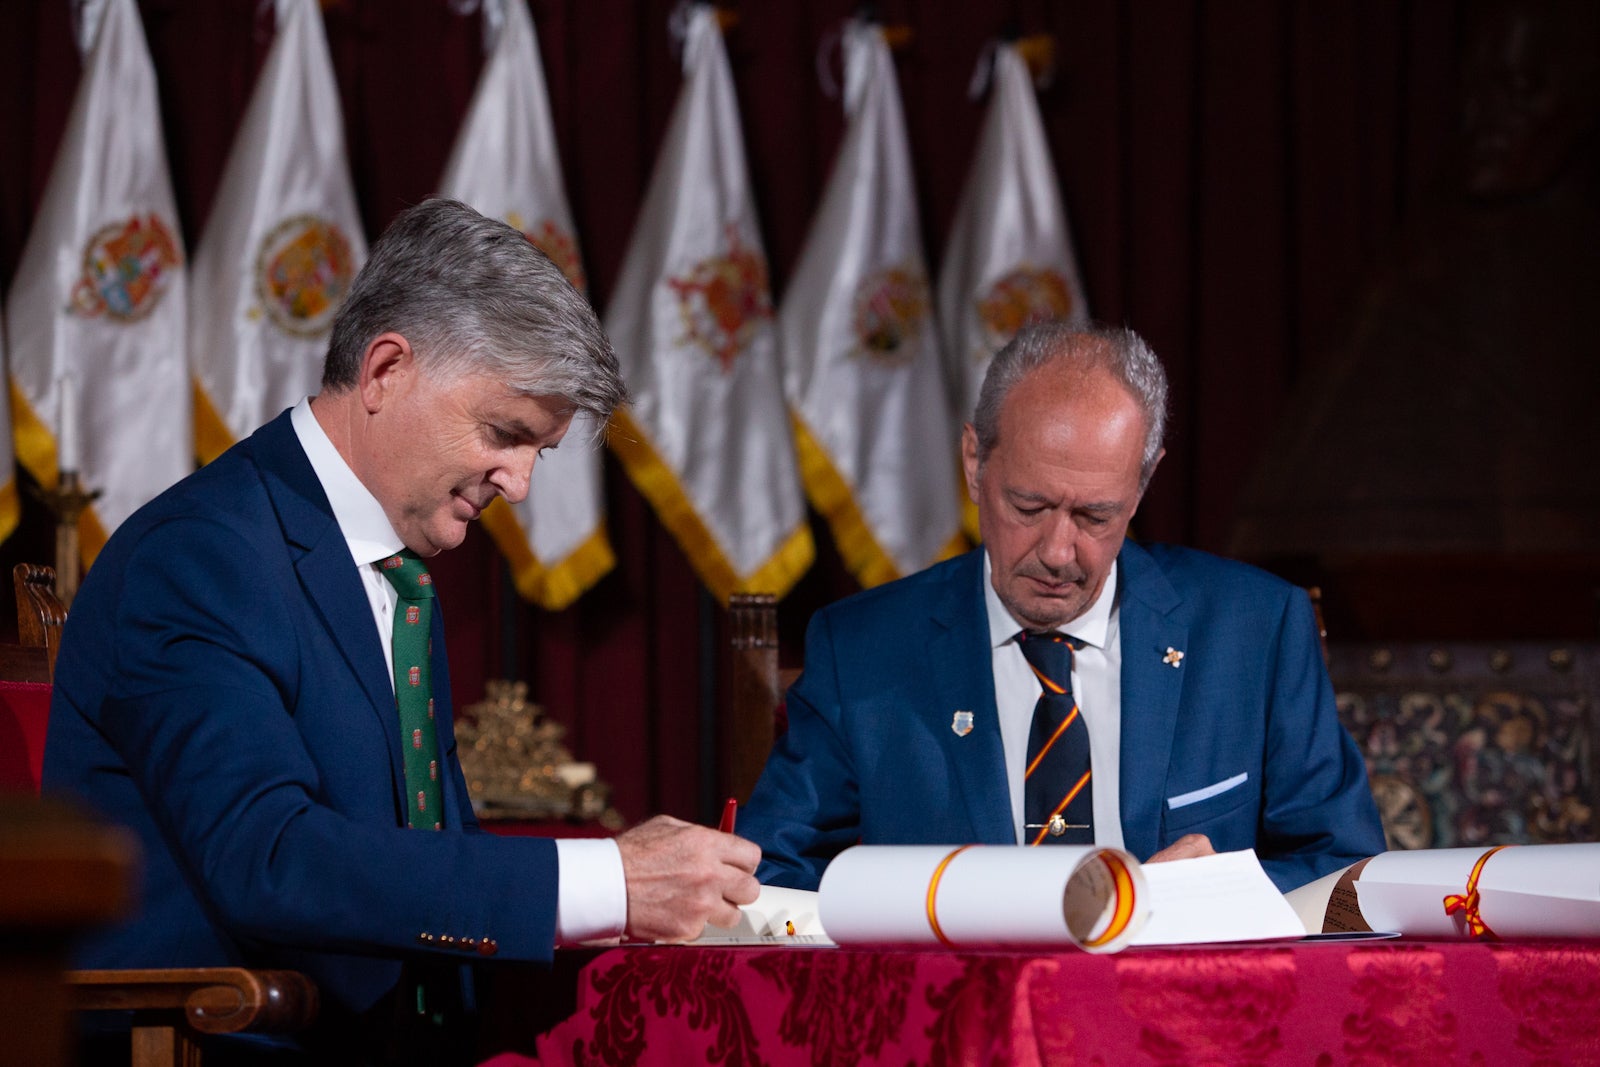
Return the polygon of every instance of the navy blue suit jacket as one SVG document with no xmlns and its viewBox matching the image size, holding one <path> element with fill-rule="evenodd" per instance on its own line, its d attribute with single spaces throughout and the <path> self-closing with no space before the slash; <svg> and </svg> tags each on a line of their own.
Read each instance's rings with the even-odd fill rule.
<svg viewBox="0 0 1600 1067">
<path fill-rule="evenodd" d="M 136 834 L 145 852 L 140 913 L 91 942 L 78 962 L 92 967 L 237 965 L 294 967 L 312 975 L 327 1003 L 364 1011 L 395 983 L 407 954 L 459 964 L 469 957 L 459 949 L 429 951 L 419 934 L 494 940 L 501 958 L 549 959 L 554 942 L 557 868 L 554 842 L 479 834 L 456 758 L 440 611 L 434 611 L 434 682 L 443 772 L 444 832 L 404 830 L 403 763 L 394 694 L 371 610 L 347 545 L 286 413 L 148 505 L 121 526 L 98 557 L 72 606 L 57 667 L 44 770 L 46 790 L 74 794 Z"/>
<path fill-rule="evenodd" d="M 1121 677 L 1120 815 L 1126 849 L 1142 860 L 1188 833 L 1207 833 L 1217 851 L 1255 848 L 1276 885 L 1286 890 L 1385 848 L 1360 754 L 1339 723 L 1309 600 L 1300 589 L 1256 569 L 1190 549 L 1126 543 L 1119 554 Z M 738 829 L 764 849 L 761 881 L 814 889 L 829 859 L 851 844 L 1016 844 L 995 698 L 981 549 L 823 609 L 810 621 L 803 674 L 787 695 L 788 730 L 775 746 Z M 1242 775 L 1245 781 L 1199 802 L 1172 807 L 1168 801 Z M 973 711 L 973 729 L 963 737 L 951 730 L 955 710 Z M 1177 668 L 1163 661 L 1169 647 L 1185 653 Z"/>
</svg>

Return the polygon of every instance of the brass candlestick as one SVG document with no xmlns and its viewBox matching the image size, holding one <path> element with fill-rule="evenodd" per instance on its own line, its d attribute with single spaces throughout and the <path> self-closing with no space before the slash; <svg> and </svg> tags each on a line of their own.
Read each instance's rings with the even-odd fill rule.
<svg viewBox="0 0 1600 1067">
<path fill-rule="evenodd" d="M 101 495 L 101 491 L 84 488 L 77 470 L 64 470 L 59 473 L 57 486 L 53 488 L 38 488 L 37 495 L 55 516 L 55 592 L 64 605 L 70 605 L 81 580 L 81 556 L 78 523 L 83 511 Z"/>
</svg>

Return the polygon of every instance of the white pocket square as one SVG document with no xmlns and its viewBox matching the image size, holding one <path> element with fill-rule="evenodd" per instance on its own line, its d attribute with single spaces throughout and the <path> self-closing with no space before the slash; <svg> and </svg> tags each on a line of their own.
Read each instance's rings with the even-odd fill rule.
<svg viewBox="0 0 1600 1067">
<path fill-rule="evenodd" d="M 1248 779 L 1248 772 L 1242 772 L 1234 776 L 1199 789 L 1168 798 L 1167 803 L 1171 811 L 1203 801 L 1244 784 Z"/>
</svg>

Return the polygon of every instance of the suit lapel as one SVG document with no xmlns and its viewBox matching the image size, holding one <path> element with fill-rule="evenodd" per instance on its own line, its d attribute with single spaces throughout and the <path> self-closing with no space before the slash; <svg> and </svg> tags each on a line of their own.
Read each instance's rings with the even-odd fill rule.
<svg viewBox="0 0 1600 1067">
<path fill-rule="evenodd" d="M 1142 861 L 1158 850 L 1161 819 L 1182 688 L 1182 670 L 1163 661 L 1168 649 L 1187 649 L 1190 623 L 1180 610 L 1181 598 L 1147 552 L 1128 541 L 1119 554 L 1120 581 L 1121 699 L 1120 810 L 1125 847 Z"/>
<path fill-rule="evenodd" d="M 952 571 L 931 613 L 932 637 L 927 641 L 928 671 L 936 701 L 927 713 L 935 718 L 933 733 L 945 745 L 959 794 L 977 840 L 988 844 L 1014 844 L 1015 836 L 993 680 L 992 659 L 982 587 L 982 550 L 968 553 Z M 952 728 L 957 710 L 973 712 L 972 732 L 960 737 Z"/>
<path fill-rule="evenodd" d="M 385 659 L 367 598 L 345 540 L 335 520 L 324 493 L 285 413 L 262 428 L 251 439 L 253 454 L 275 508 L 304 593 L 367 696 L 371 712 L 377 716 L 387 738 L 391 765 L 397 783 L 403 781 L 399 732 L 392 685 L 385 672 Z"/>
</svg>

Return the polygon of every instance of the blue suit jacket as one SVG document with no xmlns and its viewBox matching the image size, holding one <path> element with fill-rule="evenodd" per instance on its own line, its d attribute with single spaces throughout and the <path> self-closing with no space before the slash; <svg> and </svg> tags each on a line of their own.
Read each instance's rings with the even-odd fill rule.
<svg viewBox="0 0 1600 1067">
<path fill-rule="evenodd" d="M 557 869 L 554 842 L 478 834 L 456 757 L 440 612 L 434 611 L 434 673 L 444 784 L 444 833 L 403 829 L 403 765 L 394 694 L 368 601 L 342 534 L 285 414 L 135 514 L 117 530 L 87 576 L 69 614 L 58 664 L 44 766 L 45 789 L 76 795 L 137 834 L 145 856 L 139 915 L 88 944 L 80 966 L 290 966 L 317 980 L 326 1005 L 365 1010 L 395 983 L 407 954 L 461 964 L 478 950 L 428 948 L 419 934 L 494 940 L 501 958 L 549 959 L 554 941 Z"/>
<path fill-rule="evenodd" d="M 1120 814 L 1126 849 L 1142 860 L 1189 832 L 1206 833 L 1218 851 L 1255 848 L 1276 885 L 1285 890 L 1385 848 L 1361 757 L 1338 720 L 1309 601 L 1300 589 L 1254 568 L 1193 550 L 1126 543 L 1119 555 L 1121 676 Z M 897 582 L 860 594 L 816 613 L 808 630 L 804 673 L 787 695 L 789 728 L 776 746 L 738 826 L 766 854 L 758 876 L 765 882 L 815 889 L 828 860 L 851 844 L 1016 844 L 994 689 L 980 549 Z M 1242 775 L 1246 780 L 1205 800 L 1173 808 L 1166 801 Z M 972 732 L 959 737 L 951 727 L 956 709 L 973 711 Z M 1168 647 L 1186 652 L 1177 668 L 1163 662 Z"/>
</svg>

